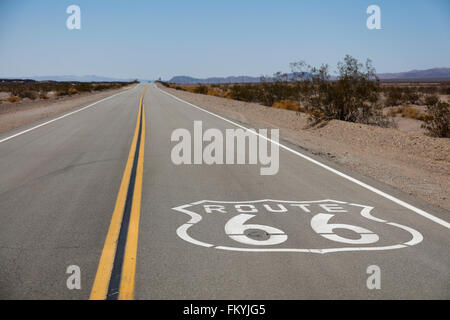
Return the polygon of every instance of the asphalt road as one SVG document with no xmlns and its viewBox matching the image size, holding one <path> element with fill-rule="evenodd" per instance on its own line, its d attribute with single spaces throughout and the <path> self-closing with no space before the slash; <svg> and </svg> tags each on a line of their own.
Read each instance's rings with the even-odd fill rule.
<svg viewBox="0 0 450 320">
<path fill-rule="evenodd" d="M 237 129 L 236 125 L 165 94 L 154 86 L 141 84 L 130 90 L 48 123 L 44 120 L 0 135 L 0 299 L 104 299 L 400 299 L 450 299 L 450 245 L 449 213 L 367 178 L 348 171 L 286 144 L 279 151 L 279 171 L 275 176 L 260 175 L 260 165 L 215 164 L 175 165 L 171 159 L 171 151 L 177 143 L 170 140 L 175 129 L 186 128 L 193 134 L 194 121 L 202 121 L 203 129 Z M 80 267 L 81 289 L 68 289 L 66 269 L 72 265 Z M 369 289 L 367 283 L 372 284 L 380 289 Z"/>
</svg>

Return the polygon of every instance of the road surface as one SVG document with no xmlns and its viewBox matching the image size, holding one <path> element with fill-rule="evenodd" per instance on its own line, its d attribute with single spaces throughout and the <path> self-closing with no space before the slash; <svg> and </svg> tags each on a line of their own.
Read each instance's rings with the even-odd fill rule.
<svg viewBox="0 0 450 320">
<path fill-rule="evenodd" d="M 403 299 L 407 298 L 450 299 L 450 245 L 449 213 L 374 181 L 317 158 L 283 142 L 279 152 L 279 172 L 275 175 L 261 176 L 259 165 L 174 165 L 170 155 L 176 143 L 170 140 L 175 129 L 184 128 L 193 131 L 194 121 L 202 121 L 203 129 L 236 129 L 238 125 L 174 98 L 150 84 L 141 84 L 133 89 L 49 121 L 45 120 L 0 135 L 0 299 L 346 299 Z M 68 278 L 75 275 L 68 266 L 79 266 L 81 289 L 68 289 Z"/>
</svg>

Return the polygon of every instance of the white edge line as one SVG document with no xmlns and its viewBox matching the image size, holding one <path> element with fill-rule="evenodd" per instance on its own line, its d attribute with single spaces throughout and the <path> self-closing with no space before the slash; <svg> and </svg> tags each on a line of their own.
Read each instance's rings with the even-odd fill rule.
<svg viewBox="0 0 450 320">
<path fill-rule="evenodd" d="M 115 94 L 102 99 L 95 102 L 91 104 L 71 112 L 65 114 L 61 116 L 57 117 L 53 119 L 40 124 L 28 129 L 22 131 L 7 137 L 0 140 L 0 143 L 4 142 L 21 135 L 41 127 L 61 119 L 79 112 L 91 107 L 99 103 L 119 95 L 134 89 L 138 87 L 139 84 L 132 88 Z"/>
<path fill-rule="evenodd" d="M 323 168 L 354 183 L 379 195 L 430 220 L 447 228 L 450 229 L 450 223 L 414 206 L 407 203 L 376 188 L 345 174 L 322 163 L 284 145 L 256 132 L 252 129 L 247 128 L 230 120 L 181 99 L 159 88 L 155 85 L 156 88 L 163 93 L 179 101 L 187 104 L 209 114 L 243 129 L 247 130 L 260 137 L 277 145 L 282 148 Z"/>
</svg>

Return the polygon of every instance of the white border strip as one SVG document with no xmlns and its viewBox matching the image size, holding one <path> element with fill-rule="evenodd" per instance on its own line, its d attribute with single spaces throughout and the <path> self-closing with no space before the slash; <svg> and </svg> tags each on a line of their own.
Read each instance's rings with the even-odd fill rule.
<svg viewBox="0 0 450 320">
<path fill-rule="evenodd" d="M 450 223 L 439 218 L 429 213 L 407 203 L 397 198 L 386 193 L 367 184 L 343 173 L 328 166 L 297 151 L 290 148 L 265 136 L 260 134 L 254 130 L 245 127 L 230 120 L 181 99 L 159 88 L 155 84 L 155 87 L 163 93 L 179 101 L 187 104 L 209 114 L 245 130 L 249 131 L 258 136 L 277 145 L 282 148 L 329 171 L 348 180 L 385 198 L 426 218 L 449 229 L 450 229 Z"/>
<path fill-rule="evenodd" d="M 118 93 L 102 99 L 91 104 L 71 112 L 67 113 L 63 115 L 48 121 L 33 127 L 17 133 L 5 138 L 0 140 L 0 143 L 7 141 L 13 138 L 21 135 L 51 123 L 79 112 L 89 108 L 99 103 L 112 98 L 119 95 L 134 89 L 136 88 L 139 84 L 132 88 Z"/>
</svg>

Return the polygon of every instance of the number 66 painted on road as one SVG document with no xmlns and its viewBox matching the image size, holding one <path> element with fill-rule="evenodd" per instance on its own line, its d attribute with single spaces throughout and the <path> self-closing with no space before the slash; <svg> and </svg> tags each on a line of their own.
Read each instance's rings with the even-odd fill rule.
<svg viewBox="0 0 450 320">
<path fill-rule="evenodd" d="M 225 232 L 231 239 L 244 244 L 260 246 L 277 245 L 286 241 L 289 237 L 281 230 L 270 226 L 254 224 L 244 224 L 256 215 L 248 214 L 239 214 L 228 221 L 225 226 Z M 380 239 L 378 235 L 367 229 L 357 226 L 346 224 L 331 224 L 327 222 L 335 215 L 333 214 L 329 214 L 319 213 L 312 218 L 311 222 L 311 226 L 314 231 L 323 237 L 336 242 L 351 244 L 371 244 L 376 242 Z M 268 239 L 262 240 L 258 240 L 250 238 L 245 233 L 246 230 L 260 230 L 265 232 L 269 235 Z M 360 239 L 353 239 L 345 238 L 334 233 L 333 229 L 343 229 L 350 230 L 360 235 Z"/>
<path fill-rule="evenodd" d="M 177 228 L 176 233 L 181 239 L 195 245 L 220 250 L 243 252 L 289 252 L 323 254 L 355 251 L 359 252 L 366 251 L 393 250 L 412 247 L 424 241 L 420 232 L 410 227 L 394 222 L 387 221 L 371 214 L 374 207 L 366 205 L 328 199 L 307 201 L 297 201 L 262 199 L 263 200 L 239 201 L 224 201 L 202 200 L 182 205 L 171 209 L 189 216 L 189 220 Z M 309 223 L 313 232 L 332 242 L 333 246 L 327 246 L 325 240 L 309 248 L 296 246 L 294 239 L 290 239 L 286 231 L 281 228 L 251 223 L 258 213 L 263 212 L 270 213 L 273 218 L 277 217 L 276 212 L 283 212 L 284 216 L 292 213 L 298 215 L 298 211 L 310 214 L 311 219 Z M 203 241 L 205 234 L 198 233 L 202 226 L 207 228 L 205 221 L 225 231 L 226 238 L 233 240 L 234 245 L 229 246 L 222 243 L 213 243 Z M 370 228 L 375 228 L 375 223 L 384 227 L 377 229 L 377 233 L 356 225 L 332 223 L 333 217 L 338 217 L 339 213 L 343 213 L 347 216 L 360 217 L 361 224 L 368 220 L 372 223 Z M 390 237 L 385 239 L 383 245 L 378 245 L 383 237 L 384 232 L 396 232 L 403 241 L 398 241 Z M 252 206 L 250 210 L 242 212 L 242 205 Z M 225 219 L 225 227 L 222 220 L 226 214 L 234 214 Z M 295 228 L 294 220 L 290 224 Z M 274 211 L 275 206 L 280 210 Z M 292 242 L 287 248 L 288 242 Z M 411 239 L 406 238 L 408 234 Z"/>
</svg>

